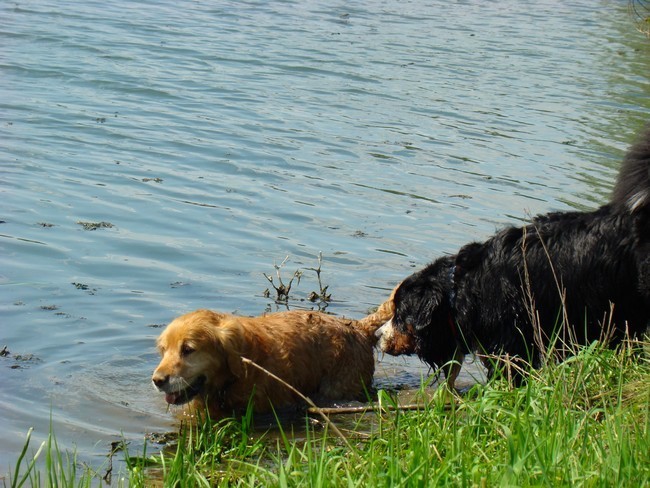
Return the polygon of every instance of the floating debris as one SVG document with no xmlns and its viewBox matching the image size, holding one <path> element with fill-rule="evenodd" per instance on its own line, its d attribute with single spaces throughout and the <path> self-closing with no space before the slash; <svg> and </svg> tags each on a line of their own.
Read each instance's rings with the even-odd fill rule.
<svg viewBox="0 0 650 488">
<path fill-rule="evenodd" d="M 79 221 L 76 223 L 82 226 L 84 230 L 93 231 L 102 228 L 112 228 L 115 226 L 114 225 L 108 222 L 103 221 L 101 222 L 91 222 Z"/>
<path fill-rule="evenodd" d="M 89 295 L 93 295 L 97 292 L 97 288 L 90 288 L 90 286 L 86 284 L 75 282 L 70 283 L 78 290 L 87 291 Z"/>
</svg>

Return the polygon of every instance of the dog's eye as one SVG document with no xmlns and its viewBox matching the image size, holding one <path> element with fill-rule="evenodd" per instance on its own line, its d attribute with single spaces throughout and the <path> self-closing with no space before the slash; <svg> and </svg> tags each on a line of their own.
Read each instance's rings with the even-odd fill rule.
<svg viewBox="0 0 650 488">
<path fill-rule="evenodd" d="M 188 344 L 184 344 L 181 349 L 181 354 L 184 356 L 186 356 L 190 354 L 196 350 Z"/>
</svg>

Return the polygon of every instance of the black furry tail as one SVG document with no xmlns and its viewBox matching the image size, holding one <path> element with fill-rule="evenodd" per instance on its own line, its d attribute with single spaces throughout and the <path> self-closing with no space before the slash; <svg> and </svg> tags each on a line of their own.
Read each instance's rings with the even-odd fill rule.
<svg viewBox="0 0 650 488">
<path fill-rule="evenodd" d="M 622 210 L 633 213 L 650 209 L 650 127 L 642 135 L 638 142 L 630 148 L 623 161 L 613 193 L 612 198 L 612 204 Z"/>
</svg>

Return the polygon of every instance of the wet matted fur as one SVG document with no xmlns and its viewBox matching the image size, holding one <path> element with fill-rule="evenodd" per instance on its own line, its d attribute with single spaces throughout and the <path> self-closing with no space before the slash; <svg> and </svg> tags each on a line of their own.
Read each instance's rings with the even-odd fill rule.
<svg viewBox="0 0 650 488">
<path fill-rule="evenodd" d="M 650 130 L 630 149 L 622 165 L 611 202 L 591 212 L 557 212 L 535 217 L 528 226 L 505 228 L 483 243 L 472 243 L 462 247 L 456 255 L 443 257 L 405 279 L 394 291 L 394 317 L 378 331 L 380 350 L 390 354 L 416 354 L 433 368 L 445 367 L 449 387 L 453 384 L 465 354 L 475 352 L 482 355 L 519 357 L 538 367 L 546 347 L 554 341 L 560 344 L 584 344 L 599 339 L 607 339 L 614 345 L 627 334 L 639 336 L 646 330 L 650 314 Z"/>
<path fill-rule="evenodd" d="M 301 403 L 300 399 L 290 390 L 262 371 L 241 361 L 247 358 L 278 377 L 313 400 L 362 399 L 371 386 L 375 367 L 374 352 L 377 328 L 392 316 L 392 302 L 386 302 L 373 314 L 359 321 L 342 318 L 315 311 L 292 311 L 275 313 L 257 317 L 244 317 L 203 310 L 197 310 L 177 318 L 170 323 L 156 341 L 162 358 L 152 377 L 153 384 L 163 393 L 168 404 L 181 405 L 190 402 L 201 411 L 208 407 L 212 419 L 241 413 L 251 400 L 254 412 L 262 412 Z"/>
</svg>

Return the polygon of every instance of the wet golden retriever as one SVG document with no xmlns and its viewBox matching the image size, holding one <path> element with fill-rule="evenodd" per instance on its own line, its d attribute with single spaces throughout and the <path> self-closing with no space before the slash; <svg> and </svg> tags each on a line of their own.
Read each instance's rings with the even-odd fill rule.
<svg viewBox="0 0 650 488">
<path fill-rule="evenodd" d="M 373 350 L 377 340 L 376 329 L 392 317 L 393 306 L 390 298 L 375 313 L 357 321 L 312 311 L 292 311 L 275 313 L 257 317 L 242 317 L 205 310 L 198 310 L 177 318 L 170 323 L 157 340 L 157 345 L 162 358 L 152 377 L 154 386 L 165 394 L 166 401 L 174 406 L 189 403 L 201 411 L 207 409 L 213 419 L 243 412 L 251 400 L 255 413 L 302 403 L 297 395 L 261 370 L 243 362 L 241 358 L 247 358 L 280 378 L 304 395 L 316 401 L 352 399 L 361 399 L 371 385 L 375 366 Z"/>
</svg>

